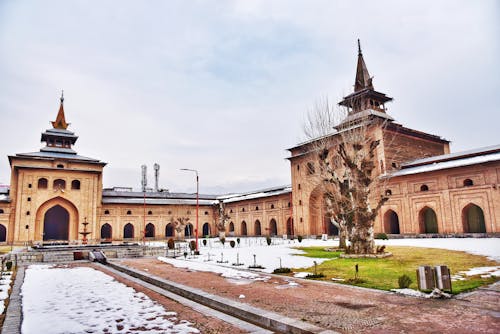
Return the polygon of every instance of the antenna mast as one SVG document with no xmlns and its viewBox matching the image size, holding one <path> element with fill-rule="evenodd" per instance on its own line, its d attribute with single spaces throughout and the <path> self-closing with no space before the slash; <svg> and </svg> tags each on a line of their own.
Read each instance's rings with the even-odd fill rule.
<svg viewBox="0 0 500 334">
<path fill-rule="evenodd" d="M 153 167 L 154 167 L 155 175 L 155 192 L 158 192 L 159 190 L 159 175 L 160 165 L 157 163 L 155 163 Z"/>
<path fill-rule="evenodd" d="M 146 165 L 142 165 L 141 167 L 142 171 L 142 181 L 141 179 L 142 192 L 146 192 L 147 182 L 147 167 Z"/>
</svg>

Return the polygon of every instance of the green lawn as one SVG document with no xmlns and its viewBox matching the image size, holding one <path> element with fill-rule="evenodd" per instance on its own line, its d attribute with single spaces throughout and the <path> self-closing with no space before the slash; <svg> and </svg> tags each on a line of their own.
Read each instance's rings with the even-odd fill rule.
<svg viewBox="0 0 500 334">
<path fill-rule="evenodd" d="M 317 266 L 318 273 L 323 273 L 326 277 L 320 280 L 329 281 L 333 278 L 341 278 L 347 280 L 355 278 L 355 265 L 358 264 L 359 270 L 358 277 L 363 281 L 351 284 L 359 286 L 384 290 L 398 288 L 398 278 L 405 273 L 413 280 L 410 288 L 417 289 L 416 270 L 420 265 L 447 265 L 450 269 L 452 275 L 474 267 L 497 266 L 497 262 L 489 260 L 485 257 L 457 251 L 429 248 L 397 246 L 386 247 L 386 251 L 391 252 L 394 256 L 381 259 L 343 259 L 338 257 L 341 252 L 330 252 L 321 247 L 298 248 L 306 252 L 303 256 L 330 259 Z M 490 278 L 484 279 L 478 276 L 472 276 L 463 281 L 452 281 L 453 294 L 470 290 L 499 280 L 499 278 Z M 314 268 L 306 268 L 294 269 L 295 272 L 304 271 L 313 272 Z"/>
</svg>

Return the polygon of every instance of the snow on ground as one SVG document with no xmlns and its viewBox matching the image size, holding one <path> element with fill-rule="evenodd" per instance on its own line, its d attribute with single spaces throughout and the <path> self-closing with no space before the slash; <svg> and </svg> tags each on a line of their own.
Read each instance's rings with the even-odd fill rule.
<svg viewBox="0 0 500 334">
<path fill-rule="evenodd" d="M 4 300 L 8 298 L 9 295 L 10 285 L 12 281 L 12 272 L 4 272 L 1 278 L 0 279 L 0 313 L 1 315 L 4 311 L 5 307 L 4 302 Z"/>
<path fill-rule="evenodd" d="M 327 260 L 325 259 L 300 256 L 303 252 L 292 247 L 301 247 L 322 246 L 326 248 L 338 246 L 338 240 L 327 240 L 305 239 L 300 243 L 296 240 L 284 240 L 280 238 L 273 238 L 273 244 L 268 247 L 265 238 L 240 238 L 240 244 L 231 249 L 229 242 L 237 239 L 229 237 L 223 246 L 216 238 L 209 239 L 204 247 L 200 238 L 199 246 L 201 255 L 196 257 L 190 256 L 186 259 L 180 256 L 176 259 L 160 257 L 162 261 L 170 263 L 175 266 L 198 271 L 208 271 L 217 273 L 227 278 L 233 283 L 240 284 L 248 283 L 255 280 L 264 280 L 267 276 L 240 270 L 255 264 L 263 266 L 262 272 L 269 273 L 280 266 L 294 268 L 305 268 L 312 267 L 315 262 L 319 264 Z M 500 262 L 500 238 L 472 238 L 468 239 L 460 238 L 434 238 L 432 239 L 404 239 L 376 240 L 376 245 L 398 245 L 437 248 L 465 251 L 475 254 L 487 256 Z M 485 275 L 497 275 L 500 267 L 492 267 Z M 294 277 L 301 277 L 307 274 L 296 273 Z M 233 266 L 232 263 L 242 263 L 242 266 Z"/>
<path fill-rule="evenodd" d="M 112 277 L 94 269 L 85 267 L 73 268 L 57 268 L 46 265 L 31 265 L 26 271 L 22 291 L 23 321 L 21 330 L 23 334 L 38 333 L 135 333 L 139 332 L 150 333 L 199 333 L 188 321 L 177 321 L 176 312 L 168 312 L 160 305 L 154 302 L 150 298 L 119 282 L 115 281 Z"/>
</svg>

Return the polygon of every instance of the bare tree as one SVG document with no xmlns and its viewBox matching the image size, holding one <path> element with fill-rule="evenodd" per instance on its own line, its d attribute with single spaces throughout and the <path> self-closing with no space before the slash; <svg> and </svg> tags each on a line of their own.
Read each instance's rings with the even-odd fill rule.
<svg viewBox="0 0 500 334">
<path fill-rule="evenodd" d="M 310 110 L 304 126 L 304 133 L 309 139 L 309 149 L 316 157 L 320 166 L 319 171 L 316 175 L 316 180 L 323 194 L 326 216 L 339 228 L 340 247 L 346 247 L 347 237 L 351 243 L 350 251 L 357 254 L 368 254 L 375 253 L 373 225 L 378 212 L 388 197 L 375 195 L 380 192 L 379 175 L 375 172 L 376 150 L 380 142 L 374 138 L 374 127 L 379 126 L 384 126 L 384 122 L 367 117 L 349 117 L 348 109 L 333 108 L 326 99 Z"/>
<path fill-rule="evenodd" d="M 174 219 L 172 216 L 171 221 L 172 225 L 173 225 L 176 232 L 176 234 L 178 238 L 183 235 L 182 232 L 184 231 L 185 227 L 189 222 L 189 217 L 178 217 Z"/>
<path fill-rule="evenodd" d="M 219 200 L 220 201 L 216 204 L 218 211 L 218 221 L 216 225 L 217 229 L 219 233 L 219 237 L 225 237 L 226 225 L 230 218 L 230 216 L 226 213 L 225 209 L 225 205 L 223 201 Z"/>
</svg>

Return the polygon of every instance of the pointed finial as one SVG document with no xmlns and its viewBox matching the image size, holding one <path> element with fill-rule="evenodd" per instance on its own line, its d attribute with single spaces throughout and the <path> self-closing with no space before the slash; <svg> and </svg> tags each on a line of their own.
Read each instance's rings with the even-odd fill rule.
<svg viewBox="0 0 500 334">
<path fill-rule="evenodd" d="M 361 55 L 362 54 L 360 42 L 360 41 L 359 37 L 357 40 L 358 44 L 358 55 Z"/>
<path fill-rule="evenodd" d="M 61 105 L 64 101 L 64 90 L 62 90 L 60 99 L 61 103 Z"/>
</svg>

